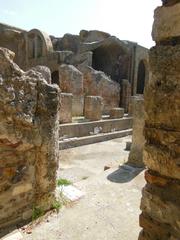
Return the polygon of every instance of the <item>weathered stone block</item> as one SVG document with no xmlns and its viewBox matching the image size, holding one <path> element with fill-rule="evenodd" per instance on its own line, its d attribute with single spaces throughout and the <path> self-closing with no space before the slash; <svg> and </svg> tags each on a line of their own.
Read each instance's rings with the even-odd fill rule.
<svg viewBox="0 0 180 240">
<path fill-rule="evenodd" d="M 47 81 L 47 83 L 51 84 L 51 72 L 49 68 L 45 66 L 38 65 L 32 68 L 34 71 L 40 72 L 38 73 L 42 74 L 43 78 Z"/>
<path fill-rule="evenodd" d="M 131 149 L 128 160 L 128 164 L 139 167 L 143 167 L 144 166 L 143 159 L 143 149 L 145 141 L 145 139 L 143 134 L 144 122 L 144 100 L 142 96 L 136 96 L 138 97 L 134 98 L 133 108 L 133 129 L 132 144 Z"/>
<path fill-rule="evenodd" d="M 15 224 L 24 220 L 24 214 L 31 210 L 33 205 L 40 206 L 45 209 L 51 208 L 52 202 L 55 198 L 56 177 L 58 150 L 58 132 L 59 122 L 58 117 L 59 101 L 59 87 L 48 84 L 43 75 L 34 69 L 24 72 L 13 62 L 14 53 L 6 49 L 0 48 L 0 167 L 0 176 L 1 180 L 0 187 L 0 201 L 1 205 L 0 210 L 0 228 L 6 227 L 10 225 Z"/>
<path fill-rule="evenodd" d="M 180 139 L 180 132 L 176 131 L 170 131 L 166 130 L 153 127 L 150 125 L 149 127 L 147 123 L 146 125 L 148 126 L 145 126 L 144 131 L 145 138 L 148 139 L 149 143 L 152 145 L 156 143 L 157 144 L 163 149 L 165 149 L 169 151 L 169 153 L 172 153 L 173 158 L 176 156 L 180 155 L 180 149 L 178 144 L 177 143 L 177 139 Z"/>
<path fill-rule="evenodd" d="M 73 95 L 69 93 L 61 93 L 61 108 L 59 113 L 60 115 L 60 123 L 68 123 L 72 122 L 72 101 Z"/>
<path fill-rule="evenodd" d="M 124 109 L 122 108 L 114 108 L 110 110 L 110 117 L 111 119 L 122 118 L 124 115 Z"/>
<path fill-rule="evenodd" d="M 59 67 L 59 74 L 60 88 L 62 91 L 63 92 L 67 93 L 71 93 L 73 94 L 72 105 L 72 116 L 79 116 L 83 115 L 84 102 L 83 85 L 83 75 L 78 69 L 71 65 L 68 65 L 64 64 Z"/>
<path fill-rule="evenodd" d="M 143 190 L 143 200 L 141 203 L 141 210 L 146 214 L 154 219 L 158 222 L 162 223 L 163 224 L 169 224 L 173 230 L 174 231 L 179 233 L 180 235 L 179 222 L 180 210 L 178 205 L 176 203 L 162 200 L 161 196 L 158 196 L 149 192 L 145 187 Z"/>
<path fill-rule="evenodd" d="M 152 71 L 152 77 L 149 83 L 148 88 L 145 93 L 145 106 L 147 114 L 145 116 L 146 120 L 146 126 L 148 123 L 152 126 L 158 126 L 158 128 L 171 129 L 179 131 L 180 127 L 179 122 L 180 108 L 177 106 L 180 106 L 180 100 L 179 96 L 180 88 L 180 46 L 173 46 L 175 47 L 167 46 L 156 47 L 151 49 L 150 54 L 150 64 Z"/>
<path fill-rule="evenodd" d="M 75 67 L 71 65 L 62 64 L 59 68 L 59 72 L 60 88 L 62 92 L 71 93 L 76 96 L 82 95 L 83 93 L 83 76 L 81 72 Z"/>
<path fill-rule="evenodd" d="M 155 19 L 153 29 L 153 38 L 159 45 L 150 50 L 150 62 L 151 78 L 145 92 L 145 126 L 144 130 L 146 141 L 144 149 L 144 161 L 149 170 L 145 174 L 145 178 L 147 183 L 143 191 L 143 196 L 141 202 L 141 209 L 143 213 L 140 219 L 140 225 L 144 228 L 139 236 L 139 240 L 148 240 L 161 239 L 166 240 L 179 239 L 180 233 L 180 159 L 180 133 L 180 126 L 179 122 L 180 114 L 180 100 L 179 96 L 180 88 L 180 47 L 179 43 L 180 29 L 180 0 L 163 0 L 164 6 L 156 9 L 155 14 Z"/>
<path fill-rule="evenodd" d="M 169 177 L 174 177 L 172 178 L 180 179 L 180 165 L 179 167 L 180 158 L 177 156 L 173 156 L 173 153 L 164 148 L 159 147 L 161 146 L 151 145 L 145 144 L 144 151 L 144 162 L 147 167 L 153 170 L 158 172 L 162 175 Z"/>
<path fill-rule="evenodd" d="M 165 84 L 165 86 L 169 86 L 170 88 L 171 89 L 175 87 L 179 82 L 179 76 L 178 76 L 180 72 L 180 44 L 173 46 L 168 45 L 166 46 L 159 45 L 151 48 L 149 52 L 149 60 L 151 72 L 151 78 L 150 83 L 154 83 L 154 85 L 158 81 L 159 85 Z M 165 74 L 168 78 L 169 79 L 164 78 Z M 160 77 L 159 82 L 158 80 Z M 158 83 L 157 86 L 158 88 Z"/>
<path fill-rule="evenodd" d="M 170 181 L 166 178 L 165 178 L 151 174 L 149 171 L 146 171 L 145 174 L 145 178 L 147 182 L 151 184 L 155 184 L 159 186 L 164 186 L 168 184 L 169 182 Z"/>
<path fill-rule="evenodd" d="M 86 96 L 85 99 L 85 105 L 84 112 L 85 118 L 86 118 L 93 121 L 98 120 L 100 120 L 102 117 L 102 109 L 103 105 L 102 102 L 102 98 L 98 96 Z"/>
<path fill-rule="evenodd" d="M 172 6 L 166 7 L 165 6 L 159 7 L 155 10 L 154 17 L 154 21 L 152 35 L 154 41 L 158 42 L 174 37 L 180 36 L 180 3 L 179 3 Z"/>
<path fill-rule="evenodd" d="M 140 226 L 149 234 L 151 238 L 149 239 L 169 239 L 169 232 L 171 229 L 170 225 L 166 224 L 161 224 L 153 219 L 144 214 L 141 214 L 139 220 Z M 145 237 L 144 239 L 146 239 Z"/>
<path fill-rule="evenodd" d="M 103 114 L 109 114 L 109 110 L 111 109 L 119 106 L 120 98 L 120 84 L 114 81 L 113 81 L 106 75 L 103 72 L 94 70 L 94 69 L 89 67 L 85 67 L 80 70 L 83 72 L 84 76 L 84 92 L 86 96 L 99 96 L 103 98 Z"/>
<path fill-rule="evenodd" d="M 74 96 L 73 94 L 72 103 L 72 116 L 83 116 L 84 104 L 84 98 L 83 94 L 82 96 Z"/>
</svg>

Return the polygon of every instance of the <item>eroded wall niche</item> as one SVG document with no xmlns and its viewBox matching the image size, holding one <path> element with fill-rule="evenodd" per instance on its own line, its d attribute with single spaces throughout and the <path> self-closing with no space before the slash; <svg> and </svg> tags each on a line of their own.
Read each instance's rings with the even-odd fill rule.
<svg viewBox="0 0 180 240">
<path fill-rule="evenodd" d="M 6 227 L 31 218 L 32 212 L 34 206 L 42 207 L 45 210 L 50 209 L 55 198 L 56 176 L 56 170 L 58 166 L 58 131 L 59 123 L 58 119 L 59 99 L 59 88 L 55 85 L 48 84 L 42 74 L 34 68 L 26 72 L 22 71 L 13 61 L 14 53 L 9 50 L 4 48 L 0 48 L 0 167 L 0 230 Z"/>
<path fill-rule="evenodd" d="M 143 94 L 145 85 L 146 73 L 146 69 L 145 64 L 143 60 L 141 60 L 138 67 L 138 71 L 137 82 L 137 91 L 136 89 L 137 94 Z"/>
<path fill-rule="evenodd" d="M 140 217 L 140 225 L 143 229 L 139 236 L 139 240 L 180 240 L 180 145 L 180 70 L 180 45 L 178 39 L 180 39 L 180 1 L 166 0 L 161 7 L 158 7 L 155 11 L 153 30 L 153 38 L 157 45 L 150 50 L 150 69 L 152 75 L 145 93 L 145 126 L 144 130 L 146 141 L 144 151 L 144 161 L 148 169 L 145 174 L 145 178 L 147 183 L 143 191 L 141 206 L 142 213 Z"/>
<path fill-rule="evenodd" d="M 108 76 L 109 76 L 115 81 L 121 83 L 122 79 L 127 79 L 129 78 L 128 74 L 128 70 L 130 62 L 130 58 L 129 54 L 128 49 L 123 46 L 121 47 L 119 41 L 117 44 L 115 41 L 112 43 L 104 44 L 104 45 L 97 48 L 93 51 L 92 63 L 92 67 L 97 70 L 105 72 Z"/>
</svg>

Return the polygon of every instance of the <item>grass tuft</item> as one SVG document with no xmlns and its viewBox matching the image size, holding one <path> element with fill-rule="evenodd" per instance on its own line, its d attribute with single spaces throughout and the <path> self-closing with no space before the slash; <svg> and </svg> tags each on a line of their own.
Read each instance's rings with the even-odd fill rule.
<svg viewBox="0 0 180 240">
<path fill-rule="evenodd" d="M 53 202 L 52 207 L 54 209 L 58 212 L 59 212 L 60 208 L 61 210 L 62 204 L 61 202 L 56 200 L 56 201 Z"/>
<path fill-rule="evenodd" d="M 43 209 L 39 207 L 33 207 L 32 219 L 33 221 L 44 215 L 44 213 L 45 213 Z"/>
<path fill-rule="evenodd" d="M 72 182 L 66 179 L 58 179 L 57 181 L 57 185 L 60 186 L 67 186 L 72 184 Z"/>
</svg>

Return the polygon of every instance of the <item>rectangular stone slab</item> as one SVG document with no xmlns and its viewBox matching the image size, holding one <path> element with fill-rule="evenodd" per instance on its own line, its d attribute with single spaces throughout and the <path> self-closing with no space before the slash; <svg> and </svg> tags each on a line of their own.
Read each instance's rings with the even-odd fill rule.
<svg viewBox="0 0 180 240">
<path fill-rule="evenodd" d="M 179 3 L 172 6 L 166 7 L 165 6 L 159 7 L 155 10 L 154 17 L 154 22 L 153 26 L 152 37 L 154 41 L 158 42 L 174 37 L 180 36 L 180 3 Z"/>
</svg>

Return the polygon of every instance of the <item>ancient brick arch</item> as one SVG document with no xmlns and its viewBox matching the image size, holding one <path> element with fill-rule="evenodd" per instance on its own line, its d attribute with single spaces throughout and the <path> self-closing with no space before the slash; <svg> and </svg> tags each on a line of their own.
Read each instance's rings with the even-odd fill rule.
<svg viewBox="0 0 180 240">
<path fill-rule="evenodd" d="M 128 75 L 129 61 L 130 60 L 129 56 L 129 52 L 127 47 L 125 43 L 119 40 L 114 37 L 111 37 L 104 41 L 104 43 L 100 46 L 93 50 L 93 54 L 92 65 L 94 69 L 99 70 L 104 72 L 114 80 L 120 83 L 122 79 L 128 79 Z"/>
<path fill-rule="evenodd" d="M 27 53 L 28 59 L 35 59 L 40 57 L 44 57 L 47 56 L 48 52 L 52 52 L 53 50 L 53 48 L 51 40 L 49 36 L 45 33 L 37 29 L 33 29 L 28 32 L 26 37 Z"/>
</svg>

